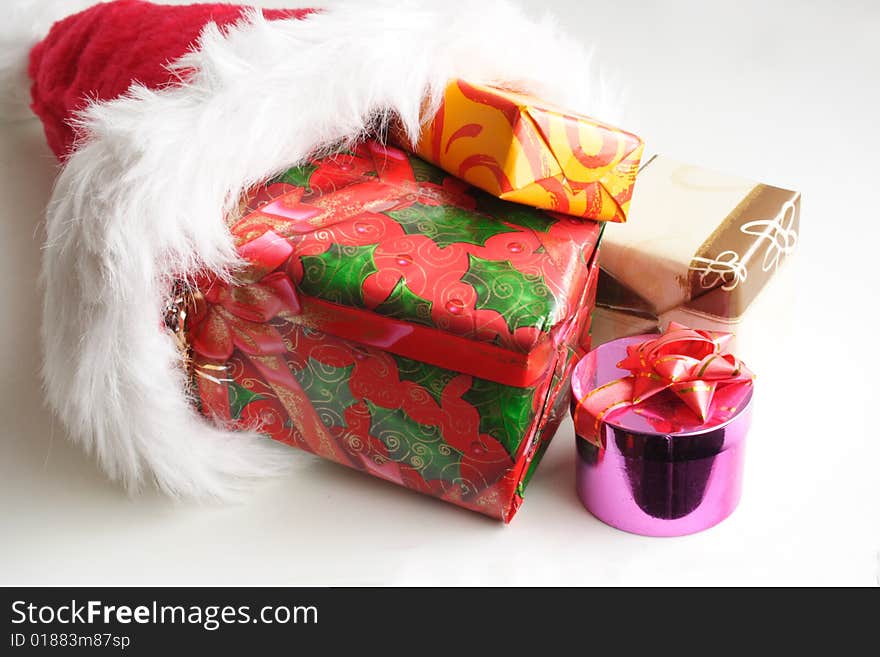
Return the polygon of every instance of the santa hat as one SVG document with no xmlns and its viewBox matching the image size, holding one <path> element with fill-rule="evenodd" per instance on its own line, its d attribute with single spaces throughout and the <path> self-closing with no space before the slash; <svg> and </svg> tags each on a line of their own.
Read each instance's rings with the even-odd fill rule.
<svg viewBox="0 0 880 657">
<path fill-rule="evenodd" d="M 96 6 L 58 22 L 31 51 L 32 109 L 42 119 L 50 146 L 63 164 L 48 207 L 42 273 L 44 288 L 44 378 L 47 398 L 73 439 L 92 451 L 108 474 L 134 490 L 150 479 L 174 496 L 224 498 L 248 482 L 277 472 L 294 458 L 293 452 L 255 434 L 233 432 L 210 424 L 192 406 L 173 336 L 161 324 L 174 280 L 207 268 L 227 277 L 240 264 L 224 219 L 246 188 L 324 151 L 382 128 L 396 116 L 411 139 L 419 133 L 421 117 L 430 115 L 449 79 L 458 78 L 526 91 L 581 112 L 611 118 L 587 72 L 589 58 L 580 46 L 558 32 L 551 21 L 534 22 L 505 2 L 444 3 L 439 6 L 348 5 L 325 10 L 258 11 L 227 5 L 164 6 L 135 0 L 119 0 Z M 4 74 L 14 77 L 16 61 L 5 61 Z"/>
</svg>

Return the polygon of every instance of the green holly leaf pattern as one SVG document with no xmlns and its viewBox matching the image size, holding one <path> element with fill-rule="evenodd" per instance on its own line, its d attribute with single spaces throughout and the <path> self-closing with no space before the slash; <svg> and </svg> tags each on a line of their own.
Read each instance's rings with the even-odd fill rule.
<svg viewBox="0 0 880 657">
<path fill-rule="evenodd" d="M 536 471 L 538 466 L 551 442 L 548 438 L 543 438 L 537 449 L 533 455 L 532 459 L 524 476 L 517 486 L 517 494 L 522 497 L 532 477 Z"/>
<path fill-rule="evenodd" d="M 440 428 L 436 426 L 420 424 L 411 418 L 401 409 L 388 409 L 366 401 L 371 417 L 370 433 L 384 444 L 391 460 L 414 467 L 426 481 L 435 480 L 453 481 L 460 477 L 461 454 L 444 442 Z"/>
<path fill-rule="evenodd" d="M 426 389 L 439 405 L 442 393 L 448 383 L 460 373 L 451 371 L 418 361 L 398 356 L 394 356 L 397 366 L 400 381 L 411 381 Z"/>
<path fill-rule="evenodd" d="M 535 417 L 532 409 L 535 392 L 535 388 L 519 388 L 481 379 L 474 378 L 471 388 L 463 395 L 462 399 L 475 407 L 480 415 L 480 432 L 488 434 L 500 442 L 513 458 Z"/>
<path fill-rule="evenodd" d="M 329 427 L 347 427 L 344 417 L 345 410 L 356 403 L 357 399 L 352 395 L 349 384 L 354 366 L 338 367 L 331 366 L 309 357 L 304 369 L 292 372 L 311 402 L 322 422 Z"/>
<path fill-rule="evenodd" d="M 535 327 L 544 331 L 553 323 L 556 306 L 556 301 L 550 290 L 539 276 L 526 274 L 513 267 L 509 261 L 499 261 L 487 260 L 471 254 L 468 270 L 462 277 L 462 281 L 472 286 L 477 294 L 476 308 L 494 310 L 503 316 L 511 332 L 521 327 Z"/>
<path fill-rule="evenodd" d="M 445 171 L 415 156 L 409 156 L 409 160 L 414 174 L 414 179 L 418 182 L 424 182 L 442 185 L 443 181 L 448 175 Z"/>
<path fill-rule="evenodd" d="M 490 237 L 511 232 L 509 228 L 496 220 L 466 209 L 450 206 L 437 206 L 415 203 L 402 209 L 385 212 L 399 223 L 407 234 L 423 235 L 431 239 L 441 248 L 457 243 L 465 243 L 483 246 Z"/>
<path fill-rule="evenodd" d="M 551 441 L 552 436 L 547 436 L 547 428 L 551 426 L 556 428 L 563 417 L 569 414 L 570 395 L 567 391 L 568 382 L 566 381 L 563 388 L 557 396 L 552 408 L 547 412 L 548 419 L 544 430 L 535 438 L 540 441 L 527 470 L 523 478 L 518 484 L 517 493 L 522 497 L 525 490 L 536 470 Z M 565 361 L 557 367 L 550 384 L 551 389 L 556 387 L 560 383 L 561 373 L 567 372 L 571 361 L 576 357 L 576 353 L 573 349 L 569 348 L 565 357 Z"/>
<path fill-rule="evenodd" d="M 277 177 L 273 182 L 280 182 L 290 184 L 307 189 L 309 189 L 309 181 L 312 174 L 318 167 L 312 164 L 307 164 L 302 166 L 292 168 Z"/>
<path fill-rule="evenodd" d="M 264 399 L 263 396 L 248 389 L 233 381 L 228 382 L 228 394 L 230 406 L 230 416 L 234 419 L 239 419 L 245 406 L 254 401 Z"/>
<path fill-rule="evenodd" d="M 536 232 L 548 232 L 557 221 L 541 210 L 527 206 L 503 200 L 484 192 L 479 192 L 474 194 L 477 201 L 477 207 L 480 212 L 510 224 L 530 229 Z"/>
<path fill-rule="evenodd" d="M 362 284 L 367 277 L 377 271 L 373 258 L 377 245 L 357 246 L 345 246 L 332 243 L 326 252 L 316 255 L 302 257 L 303 278 L 299 286 L 304 293 L 332 302 L 354 307 L 364 307 Z"/>
<path fill-rule="evenodd" d="M 411 292 L 407 286 L 402 277 L 384 302 L 375 308 L 376 313 L 411 322 L 432 326 L 434 325 L 431 316 L 432 302 Z"/>
</svg>

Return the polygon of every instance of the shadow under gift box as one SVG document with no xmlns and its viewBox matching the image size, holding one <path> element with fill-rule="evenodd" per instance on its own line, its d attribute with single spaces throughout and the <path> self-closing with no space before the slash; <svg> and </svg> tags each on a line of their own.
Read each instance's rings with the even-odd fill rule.
<svg viewBox="0 0 880 657">
<path fill-rule="evenodd" d="M 171 313 L 169 324 L 181 328 L 201 411 L 218 422 L 242 429 L 253 427 L 272 438 L 407 487 L 508 522 L 521 504 L 524 487 L 567 409 L 570 371 L 575 360 L 589 349 L 589 328 L 598 274 L 596 259 L 600 225 L 499 200 L 398 149 L 369 142 L 292 170 L 248 193 L 228 222 L 239 252 L 248 263 L 233 286 L 207 275 L 179 295 L 184 313 Z"/>
<path fill-rule="evenodd" d="M 731 418 L 702 421 L 688 407 L 666 390 L 637 406 L 610 412 L 599 423 L 598 445 L 577 435 L 576 489 L 585 507 L 603 522 L 622 530 L 647 536 L 677 536 L 698 532 L 721 522 L 735 510 L 741 497 L 746 435 L 751 424 L 752 386 L 734 392 L 735 409 Z M 589 392 L 631 373 L 616 366 L 626 355 L 626 347 L 656 336 L 643 335 L 623 338 L 599 346 L 580 361 L 574 371 L 572 382 L 575 399 L 583 399 Z"/>
<path fill-rule="evenodd" d="M 751 355 L 747 337 L 753 332 L 762 337 L 766 332 L 751 329 L 747 320 L 750 307 L 781 265 L 795 250 L 799 232 L 800 193 L 685 164 L 657 155 L 641 167 L 628 221 L 624 226 L 609 225 L 604 233 L 593 335 L 597 345 L 621 337 L 654 331 L 675 321 L 697 329 L 737 333 L 735 350 L 748 360 Z"/>
</svg>

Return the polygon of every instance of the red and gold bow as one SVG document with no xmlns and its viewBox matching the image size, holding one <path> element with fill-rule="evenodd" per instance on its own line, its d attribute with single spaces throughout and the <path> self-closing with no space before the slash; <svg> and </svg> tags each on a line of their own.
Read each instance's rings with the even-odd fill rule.
<svg viewBox="0 0 880 657">
<path fill-rule="evenodd" d="M 631 374 L 592 389 L 583 398 L 577 399 L 574 416 L 575 428 L 578 435 L 601 447 L 600 434 L 601 423 L 612 411 L 641 404 L 662 391 L 671 391 L 702 423 L 722 421 L 732 416 L 737 409 L 731 402 L 743 395 L 732 395 L 744 386 L 751 386 L 754 374 L 726 349 L 734 335 L 726 333 L 691 329 L 672 321 L 663 334 L 645 341 L 627 346 L 627 356 L 617 364 L 617 368 L 630 370 Z"/>
<path fill-rule="evenodd" d="M 314 453 L 342 463 L 347 462 L 339 447 L 329 434 L 303 389 L 292 373 L 284 357 L 289 348 L 278 328 L 270 321 L 279 316 L 295 316 L 301 312 L 300 300 L 288 276 L 283 272 L 277 271 L 262 278 L 259 282 L 234 286 L 209 273 L 200 277 L 191 302 L 192 310 L 188 317 L 190 345 L 193 353 L 193 365 L 204 410 L 224 423 L 230 421 L 228 379 L 223 376 L 236 347 L 273 391 L 288 415 L 296 424 L 305 446 Z M 266 259 L 253 265 L 272 269 L 283 261 L 284 249 L 277 248 L 273 257 L 270 250 L 265 250 Z M 276 238 L 277 243 L 287 245 L 285 241 Z M 267 259 L 278 259 L 274 264 Z"/>
</svg>

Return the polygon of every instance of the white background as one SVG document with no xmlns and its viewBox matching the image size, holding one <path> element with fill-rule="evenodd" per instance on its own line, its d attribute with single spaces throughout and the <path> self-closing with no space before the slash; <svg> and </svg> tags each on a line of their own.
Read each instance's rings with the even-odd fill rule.
<svg viewBox="0 0 880 657">
<path fill-rule="evenodd" d="M 744 498 L 735 515 L 714 529 L 686 538 L 654 539 L 628 535 L 605 526 L 582 509 L 573 489 L 574 449 L 570 422 L 563 425 L 528 491 L 525 504 L 510 527 L 293 451 L 300 465 L 289 478 L 260 487 L 244 504 L 230 508 L 175 505 L 152 491 L 132 500 L 100 474 L 92 460 L 68 443 L 60 426 L 41 405 L 38 333 L 40 314 L 36 281 L 42 236 L 40 218 L 54 174 L 54 164 L 36 120 L 0 126 L 0 423 L 0 584 L 730 584 L 826 584 L 877 585 L 880 577 L 877 423 L 867 424 L 878 403 L 877 293 L 880 190 L 877 165 L 880 52 L 880 4 L 868 0 L 843 2 L 558 2 L 528 2 L 552 9 L 574 34 L 597 46 L 598 57 L 628 91 L 629 127 L 643 135 L 655 152 L 803 191 L 801 250 L 758 301 L 748 321 L 761 340 L 749 346 L 749 365 L 758 372 L 759 403 L 749 441 Z"/>
</svg>

